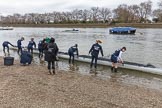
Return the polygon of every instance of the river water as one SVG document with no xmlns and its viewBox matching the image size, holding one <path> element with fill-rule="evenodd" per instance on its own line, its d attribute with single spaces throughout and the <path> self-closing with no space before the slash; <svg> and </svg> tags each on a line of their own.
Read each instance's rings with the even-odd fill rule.
<svg viewBox="0 0 162 108">
<path fill-rule="evenodd" d="M 109 28 L 78 28 L 79 32 L 75 32 L 65 31 L 66 30 L 71 30 L 74 28 L 14 28 L 14 30 L 8 31 L 0 31 L 0 44 L 2 45 L 3 41 L 8 41 L 15 45 L 16 45 L 18 39 L 22 37 L 22 36 L 25 37 L 25 41 L 22 42 L 23 46 L 27 46 L 28 42 L 29 42 L 30 38 L 34 37 L 35 38 L 35 42 L 37 43 L 41 40 L 46 37 L 54 37 L 58 46 L 60 51 L 67 52 L 68 48 L 73 45 L 77 43 L 79 47 L 79 54 L 84 55 L 82 54 L 87 55 L 92 44 L 94 44 L 96 39 L 99 39 L 103 41 L 102 45 L 105 57 L 106 56 L 110 56 L 115 50 L 120 48 L 124 46 L 127 47 L 127 51 L 123 54 L 123 58 L 125 61 L 134 62 L 145 64 L 151 63 L 153 65 L 157 67 L 162 68 L 162 42 L 161 29 L 137 29 L 137 31 L 135 35 L 117 35 L 109 34 Z M 110 68 L 105 66 L 98 66 L 98 70 L 93 73 L 90 72 L 89 64 L 77 62 L 74 66 L 69 65 L 67 60 L 60 60 L 57 65 L 58 70 L 68 70 L 72 72 L 77 72 L 82 74 L 91 75 L 95 77 L 97 76 L 97 77 L 105 79 L 111 79 L 112 82 L 117 81 L 122 82 L 125 84 L 134 84 L 139 86 L 146 87 L 154 89 L 162 90 L 162 76 L 144 73 L 130 70 L 121 69 L 120 68 L 119 73 L 111 73 Z M 36 63 L 40 65 L 44 65 L 45 64 L 40 64 L 38 57 L 34 57 L 35 64 Z M 13 56 L 19 58 L 16 52 L 12 51 L 11 52 L 11 56 Z M 0 55 L 3 56 L 2 47 L 0 47 Z"/>
<path fill-rule="evenodd" d="M 1 45 L 3 41 L 10 41 L 11 43 L 16 45 L 17 40 L 21 37 L 25 37 L 25 41 L 23 42 L 23 46 L 27 46 L 28 42 L 30 38 L 34 37 L 37 44 L 38 43 L 40 39 L 41 40 L 47 36 L 49 37 L 53 37 L 56 39 L 56 43 L 57 43 L 60 50 L 61 51 L 67 52 L 68 48 L 73 45 L 77 43 L 79 46 L 79 54 L 83 54 L 87 55 L 89 50 L 96 39 L 99 39 L 103 41 L 102 45 L 104 53 L 105 56 L 109 56 L 117 49 L 122 48 L 120 47 L 125 46 L 127 47 L 127 51 L 123 55 L 123 59 L 126 61 L 135 62 L 145 64 L 151 63 L 151 64 L 156 66 L 157 67 L 162 67 L 162 42 L 161 29 L 137 29 L 137 31 L 135 35 L 117 35 L 109 34 L 109 28 L 78 28 L 79 32 L 65 32 L 65 30 L 72 30 L 72 28 L 14 28 L 14 30 L 8 31 L 0 31 L 0 43 Z M 1 52 L 2 52 L 2 48 L 1 46 L 0 51 Z"/>
</svg>

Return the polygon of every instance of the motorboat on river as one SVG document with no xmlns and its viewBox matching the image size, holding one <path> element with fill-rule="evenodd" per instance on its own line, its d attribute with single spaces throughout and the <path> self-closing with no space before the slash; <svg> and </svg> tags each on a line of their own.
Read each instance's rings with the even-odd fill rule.
<svg viewBox="0 0 162 108">
<path fill-rule="evenodd" d="M 13 30 L 13 27 L 0 27 L 0 30 Z"/>
<path fill-rule="evenodd" d="M 70 30 L 66 30 L 63 32 L 79 32 L 79 30 L 77 29 L 74 29 Z"/>
</svg>

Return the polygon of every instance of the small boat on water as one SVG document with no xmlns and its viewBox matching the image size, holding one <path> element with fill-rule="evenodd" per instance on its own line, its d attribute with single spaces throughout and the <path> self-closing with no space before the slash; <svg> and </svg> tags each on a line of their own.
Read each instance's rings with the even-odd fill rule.
<svg viewBox="0 0 162 108">
<path fill-rule="evenodd" d="M 162 75 L 162 70 L 161 68 L 157 68 L 154 66 L 150 64 L 145 64 L 147 65 L 143 64 L 137 63 L 132 62 L 124 61 L 124 65 L 121 65 L 118 67 L 130 70 L 140 71 L 142 72 L 155 74 L 160 75 Z M 86 63 L 90 63 L 91 61 L 91 56 L 85 55 L 79 55 L 79 57 L 74 59 L 77 61 L 78 61 Z M 111 65 L 111 62 L 109 58 L 104 58 L 100 57 L 98 60 L 98 64 L 100 65 L 109 66 L 111 67 L 112 63 Z M 64 52 L 59 52 L 58 55 L 59 58 L 66 59 L 67 59 L 68 61 L 69 57 L 68 53 Z M 38 50 L 34 50 L 33 53 L 38 54 L 39 54 Z M 17 50 L 17 48 L 15 47 L 10 48 L 13 50 Z"/>
<path fill-rule="evenodd" d="M 0 30 L 13 30 L 13 27 L 0 27 Z"/>
<path fill-rule="evenodd" d="M 112 34 L 135 34 L 136 30 L 136 28 L 130 27 L 116 27 L 109 29 L 109 33 Z"/>
<path fill-rule="evenodd" d="M 80 30 L 76 29 L 71 29 L 73 30 L 66 30 L 63 32 L 78 32 Z"/>
</svg>

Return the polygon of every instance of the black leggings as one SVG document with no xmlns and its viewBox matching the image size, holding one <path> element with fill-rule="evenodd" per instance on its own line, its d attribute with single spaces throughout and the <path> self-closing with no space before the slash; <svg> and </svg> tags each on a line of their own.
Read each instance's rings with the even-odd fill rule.
<svg viewBox="0 0 162 108">
<path fill-rule="evenodd" d="M 29 51 L 32 55 L 33 53 L 33 48 L 28 48 L 28 53 Z"/>
<path fill-rule="evenodd" d="M 94 56 L 92 56 L 91 65 L 90 66 L 92 69 L 93 63 L 94 59 L 95 61 L 94 67 L 97 68 L 97 63 L 98 57 Z"/>
<path fill-rule="evenodd" d="M 5 48 L 7 48 L 7 52 L 9 53 L 9 46 L 3 46 L 3 51 L 5 54 Z"/>
<path fill-rule="evenodd" d="M 55 69 L 55 61 L 48 61 L 48 68 L 50 71 L 51 67 L 51 63 L 52 65 L 52 69 Z"/>
<path fill-rule="evenodd" d="M 22 55 L 22 48 L 20 47 L 19 46 L 17 51 L 19 55 L 19 53 L 20 51 Z"/>
<path fill-rule="evenodd" d="M 73 65 L 74 63 L 74 54 L 69 54 L 69 63 L 71 63 L 71 58 L 72 60 Z"/>
<path fill-rule="evenodd" d="M 43 56 L 43 49 L 39 49 L 39 58 L 42 58 Z"/>
</svg>

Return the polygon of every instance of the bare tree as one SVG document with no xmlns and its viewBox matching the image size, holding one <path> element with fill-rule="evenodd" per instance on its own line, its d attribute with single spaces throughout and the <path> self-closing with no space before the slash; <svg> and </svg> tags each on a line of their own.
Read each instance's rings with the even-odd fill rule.
<svg viewBox="0 0 162 108">
<path fill-rule="evenodd" d="M 162 10 L 162 0 L 159 0 L 158 5 L 160 10 L 161 8 Z"/>
<path fill-rule="evenodd" d="M 140 5 L 140 6 L 139 10 L 141 19 L 140 18 L 140 22 L 145 21 L 146 21 L 149 15 L 151 15 L 152 9 L 152 2 L 149 0 L 145 2 L 142 2 Z"/>
<path fill-rule="evenodd" d="M 84 23 L 87 23 L 85 22 L 89 21 L 90 15 L 90 11 L 85 9 L 82 11 L 82 18 Z"/>
<path fill-rule="evenodd" d="M 91 19 L 95 24 L 98 20 L 99 14 L 99 7 L 92 7 L 90 11 Z"/>
<path fill-rule="evenodd" d="M 139 22 L 140 17 L 139 10 L 140 7 L 137 5 L 132 5 L 128 7 L 129 13 L 130 13 L 129 22 Z"/>
<path fill-rule="evenodd" d="M 82 10 L 80 10 L 76 9 L 72 11 L 72 20 L 76 23 L 77 23 L 81 20 L 82 16 Z"/>
<path fill-rule="evenodd" d="M 103 20 L 103 24 L 104 23 L 110 19 L 111 15 L 111 10 L 107 8 L 101 8 L 100 10 L 99 8 L 99 13 L 101 17 L 101 19 Z"/>
<path fill-rule="evenodd" d="M 160 0 L 158 3 L 159 8 L 155 10 L 154 9 L 152 16 L 153 14 L 153 20 L 154 18 L 155 22 L 159 22 L 158 21 L 162 22 L 162 0 Z"/>
<path fill-rule="evenodd" d="M 154 21 L 155 19 L 158 20 L 154 22 L 157 22 L 159 21 L 162 22 L 162 10 L 161 9 L 157 9 L 153 11 L 153 15 Z"/>
<path fill-rule="evenodd" d="M 120 22 L 122 22 L 127 23 L 129 18 L 129 13 L 128 6 L 125 4 L 121 4 L 123 5 L 119 5 L 116 9 L 113 10 L 114 14 L 114 18 Z"/>
</svg>

